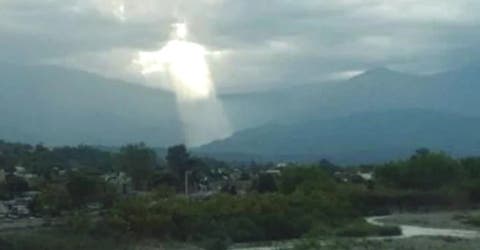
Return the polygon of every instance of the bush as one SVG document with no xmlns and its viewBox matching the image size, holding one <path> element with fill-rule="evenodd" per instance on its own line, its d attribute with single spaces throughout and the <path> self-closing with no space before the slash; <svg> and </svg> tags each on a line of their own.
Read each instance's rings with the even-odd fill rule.
<svg viewBox="0 0 480 250">
<path fill-rule="evenodd" d="M 67 225 L 74 233 L 79 234 L 86 234 L 91 232 L 94 228 L 94 222 L 93 222 L 91 217 L 87 214 L 79 212 L 75 212 L 74 214 L 70 215 L 67 219 Z"/>
<path fill-rule="evenodd" d="M 480 227 L 480 216 L 478 215 L 470 215 L 472 216 L 467 216 L 464 218 L 462 220 L 463 223 L 478 227 Z"/>
<path fill-rule="evenodd" d="M 34 200 L 33 207 L 34 211 L 38 213 L 54 216 L 58 216 L 63 211 L 71 209 L 72 205 L 71 198 L 65 186 L 58 184 L 49 184 L 42 188 L 39 196 Z"/>
<path fill-rule="evenodd" d="M 0 249 L 5 250 L 83 250 L 87 249 L 92 250 L 107 250 L 111 249 L 122 250 L 127 250 L 132 248 L 128 241 L 122 240 L 114 240 L 110 238 L 94 238 L 88 235 L 78 235 L 62 231 L 50 230 L 43 230 L 41 231 L 17 232 L 7 235 L 2 235 L 0 239 Z"/>
<path fill-rule="evenodd" d="M 9 242 L 6 240 L 0 239 L 0 249 L 5 250 L 13 250 L 13 245 Z"/>
<path fill-rule="evenodd" d="M 478 179 L 474 179 L 476 180 L 465 181 L 462 188 L 465 193 L 466 193 L 470 202 L 476 203 L 480 202 L 480 182 Z"/>
<path fill-rule="evenodd" d="M 246 216 L 242 216 L 244 217 L 233 218 L 225 222 L 225 230 L 227 234 L 231 237 L 233 241 L 238 242 L 251 242 L 260 240 L 265 239 L 265 235 L 261 227 L 252 220 Z"/>
<path fill-rule="evenodd" d="M 97 173 L 90 173 L 86 171 L 81 172 L 73 172 L 69 174 L 67 182 L 66 187 L 70 196 L 72 203 L 75 207 L 84 207 L 87 203 L 92 202 L 100 201 L 104 192 L 104 182 Z"/>
<path fill-rule="evenodd" d="M 317 167 L 290 167 L 283 170 L 280 179 L 280 191 L 285 194 L 290 194 L 296 191 L 299 191 L 305 193 L 321 190 L 330 192 L 335 191 L 336 186 L 332 178 L 326 173 L 324 169 Z"/>
<path fill-rule="evenodd" d="M 206 250 L 227 250 L 230 244 L 230 241 L 226 238 L 222 237 L 218 237 L 216 238 L 206 238 L 202 240 L 198 243 L 198 246 Z"/>
<path fill-rule="evenodd" d="M 394 226 L 377 226 L 369 224 L 362 220 L 363 221 L 356 221 L 349 225 L 337 231 L 336 235 L 344 237 L 357 237 L 378 236 L 390 236 L 401 235 L 401 228 Z"/>
<path fill-rule="evenodd" d="M 376 168 L 375 175 L 380 182 L 386 185 L 398 188 L 425 190 L 432 190 L 454 184 L 459 181 L 464 174 L 460 162 L 443 153 L 434 153 L 424 150 L 420 150 L 407 161 L 393 162 L 381 167 Z"/>
<path fill-rule="evenodd" d="M 397 236 L 402 234 L 402 231 L 400 227 L 396 226 L 385 226 L 377 228 L 378 232 L 378 236 Z"/>
<path fill-rule="evenodd" d="M 272 174 L 260 174 L 257 181 L 256 182 L 255 188 L 259 193 L 263 193 L 276 192 L 278 189 L 277 184 L 275 178 Z"/>
<path fill-rule="evenodd" d="M 29 190 L 29 185 L 27 181 L 24 178 L 13 175 L 8 175 L 6 178 L 6 188 L 10 195 L 14 195 L 20 193 L 25 192 Z"/>
<path fill-rule="evenodd" d="M 183 241 L 187 240 L 200 241 L 207 239 L 230 239 L 235 242 L 243 242 L 275 240 L 297 238 L 322 225 L 324 231 L 328 231 L 357 217 L 352 211 L 352 208 L 342 195 L 330 194 L 318 191 L 310 194 L 298 193 L 287 195 L 275 193 L 259 194 L 251 194 L 243 196 L 235 196 L 224 194 L 220 194 L 205 200 L 192 200 L 176 197 L 167 198 L 156 195 L 132 198 L 121 201 L 113 208 L 105 220 L 106 224 L 113 228 L 112 231 L 126 231 L 140 237 L 170 238 Z"/>
</svg>

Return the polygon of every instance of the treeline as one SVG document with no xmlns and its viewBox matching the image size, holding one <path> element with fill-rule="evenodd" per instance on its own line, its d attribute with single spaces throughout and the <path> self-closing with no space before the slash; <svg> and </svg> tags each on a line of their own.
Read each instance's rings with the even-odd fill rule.
<svg viewBox="0 0 480 250">
<path fill-rule="evenodd" d="M 57 216 L 67 213 L 64 231 L 74 235 L 84 235 L 105 239 L 145 239 L 170 240 L 192 242 L 207 249 L 226 249 L 230 243 L 287 239 L 308 236 L 345 236 L 392 235 L 401 233 L 398 228 L 380 228 L 366 224 L 363 216 L 384 214 L 397 210 L 409 210 L 470 207 L 475 206 L 480 202 L 480 158 L 455 159 L 445 154 L 424 149 L 417 150 L 409 159 L 383 164 L 343 168 L 324 160 L 317 164 L 307 165 L 292 164 L 278 168 L 272 165 L 235 169 L 212 159 L 193 157 L 183 145 L 170 147 L 164 159 L 159 159 L 153 150 L 142 144 L 127 145 L 116 151 L 103 151 L 88 146 L 53 148 L 16 144 L 0 143 L 0 167 L 9 172 L 15 171 L 15 166 L 20 165 L 40 177 L 42 181 L 32 188 L 41 192 L 33 204 L 34 211 L 41 215 Z M 121 195 L 105 179 L 105 174 L 122 172 L 131 179 L 133 194 Z M 183 195 L 186 189 L 207 179 L 219 186 L 210 195 L 194 198 Z M 7 192 L 19 191 L 20 183 L 12 189 L 12 174 L 7 180 Z M 100 204 L 99 211 L 93 215 L 87 207 L 93 203 Z M 247 183 L 247 187 L 240 193 L 238 183 Z M 362 179 L 362 174 L 373 178 Z"/>
<path fill-rule="evenodd" d="M 183 193 L 185 185 L 185 173 L 189 172 L 190 185 L 195 184 L 206 178 L 212 181 L 219 180 L 223 177 L 215 170 L 222 169 L 221 173 L 228 173 L 229 169 L 225 164 L 211 159 L 194 157 L 190 155 L 184 145 L 179 145 L 168 148 L 167 156 L 163 159 L 158 157 L 154 150 L 141 143 L 126 145 L 114 151 L 105 151 L 91 146 L 63 147 L 48 148 L 42 145 L 31 146 L 27 144 L 9 143 L 0 141 L 0 168 L 3 178 L 0 182 L 0 199 L 11 199 L 28 191 L 40 192 L 31 206 L 32 211 L 37 214 L 59 215 L 62 211 L 83 208 L 89 204 L 96 203 L 102 207 L 109 208 L 123 195 L 128 193 L 145 192 L 167 186 L 179 193 Z M 118 191 L 121 186 L 128 186 L 128 190 Z"/>
<path fill-rule="evenodd" d="M 67 146 L 61 147 L 49 148 L 41 144 L 35 145 L 16 143 L 10 143 L 0 140 L 0 167 L 8 171 L 13 171 L 14 166 L 22 166 L 26 168 L 31 172 L 42 176 L 47 177 L 54 168 L 68 169 L 77 168 L 89 168 L 101 171 L 108 171 L 112 170 L 114 162 L 113 155 L 109 152 L 98 149 L 94 147 L 83 145 L 72 147 Z"/>
<path fill-rule="evenodd" d="M 427 149 L 419 149 L 416 153 L 407 160 L 389 163 L 382 166 L 377 167 L 375 173 L 378 181 L 387 186 L 404 189 L 425 190 L 430 190 L 467 184 L 474 184 L 471 182 L 478 182 L 480 185 L 480 158 L 467 158 L 458 160 L 451 157 L 444 153 L 431 152 Z"/>
<path fill-rule="evenodd" d="M 385 212 L 399 210 L 420 210 L 464 208 L 476 207 L 480 200 L 480 157 L 472 157 L 456 159 L 442 152 L 432 152 L 427 149 L 418 149 L 409 159 L 371 166 L 367 167 L 374 172 L 375 182 L 375 188 L 367 192 L 359 192 L 359 190 L 351 190 L 352 198 L 363 211 L 377 212 L 381 211 Z"/>
</svg>

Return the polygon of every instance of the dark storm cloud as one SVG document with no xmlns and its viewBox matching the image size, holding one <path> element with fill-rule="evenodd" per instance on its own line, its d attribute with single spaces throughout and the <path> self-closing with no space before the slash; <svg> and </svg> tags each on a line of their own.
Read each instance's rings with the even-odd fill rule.
<svg viewBox="0 0 480 250">
<path fill-rule="evenodd" d="M 138 50 L 155 50 L 168 39 L 171 23 L 184 18 L 191 27 L 194 40 L 205 45 L 213 52 L 212 69 L 220 88 L 229 90 L 264 89 L 280 86 L 327 80 L 356 71 L 381 66 L 385 66 L 413 72 L 432 72 L 478 60 L 480 37 L 479 27 L 480 23 L 480 2 L 473 0 L 448 1 L 444 0 L 393 0 L 389 1 L 373 0 L 338 0 L 324 1 L 302 0 L 194 0 L 187 1 L 145 0 L 141 1 L 125 0 L 2 0 L 0 4 L 0 52 L 4 61 L 27 63 L 52 62 L 108 75 L 136 79 L 136 74 L 130 63 Z"/>
</svg>

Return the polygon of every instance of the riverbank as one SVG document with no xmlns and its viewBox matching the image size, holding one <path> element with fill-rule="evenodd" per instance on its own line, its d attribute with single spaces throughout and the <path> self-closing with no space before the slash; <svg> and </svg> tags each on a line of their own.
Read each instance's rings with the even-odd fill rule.
<svg viewBox="0 0 480 250">
<path fill-rule="evenodd" d="M 456 250 L 461 250 L 480 249 L 480 228 L 464 223 L 466 217 L 480 213 L 476 210 L 470 210 L 468 211 L 458 211 L 423 213 L 414 213 L 396 214 L 388 216 L 367 218 L 368 222 L 378 226 L 387 225 L 399 226 L 402 230 L 402 236 L 380 237 L 352 238 L 339 238 L 305 239 L 286 242 L 276 242 L 268 244 L 256 245 L 236 245 L 229 249 L 233 250 L 277 250 L 281 249 L 308 250 L 327 249 L 332 250 L 339 249 L 366 250 L 370 249 L 387 250 L 402 250 L 406 249 L 413 250 L 435 249 Z"/>
<path fill-rule="evenodd" d="M 406 250 L 423 250 L 428 249 L 461 250 L 480 249 L 480 228 L 462 223 L 462 219 L 470 215 L 475 215 L 479 211 L 454 211 L 450 212 L 394 214 L 390 216 L 370 218 L 366 220 L 377 225 L 396 225 L 402 228 L 404 235 L 388 237 L 332 237 L 303 239 L 253 244 L 235 244 L 228 249 L 232 250 L 320 250 L 324 249 L 333 250 Z M 185 243 L 167 242 L 161 242 L 156 240 L 135 242 L 110 239 L 95 239 L 62 233 L 48 229 L 30 229 L 22 232 L 0 233 L 1 238 L 15 245 L 15 249 L 19 249 L 26 244 L 32 245 L 40 241 L 48 241 L 53 250 L 67 242 L 71 244 L 71 249 L 82 249 L 86 246 L 91 249 L 155 250 L 184 250 L 201 249 Z M 405 228 L 411 231 L 413 227 L 415 235 L 411 232 L 405 232 Z M 462 235 L 458 233 L 467 233 Z"/>
<path fill-rule="evenodd" d="M 460 210 L 456 211 L 444 211 L 440 212 L 418 213 L 408 213 L 396 214 L 392 216 L 387 216 L 379 220 L 385 224 L 404 225 L 408 225 L 424 227 L 436 228 L 443 229 L 447 228 L 451 229 L 478 230 L 480 229 L 480 227 L 475 226 L 464 222 L 464 219 L 474 215 L 480 214 L 480 210 Z"/>
</svg>

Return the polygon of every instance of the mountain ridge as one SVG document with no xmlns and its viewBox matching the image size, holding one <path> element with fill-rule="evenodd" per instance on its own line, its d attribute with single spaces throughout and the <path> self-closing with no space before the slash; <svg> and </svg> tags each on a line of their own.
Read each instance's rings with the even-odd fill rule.
<svg viewBox="0 0 480 250">
<path fill-rule="evenodd" d="M 480 125 L 480 118 L 444 113 L 434 111 L 410 109 L 412 110 L 397 110 L 386 112 L 363 113 L 330 120 L 301 121 L 295 124 L 283 125 L 265 125 L 261 127 L 242 131 L 235 134 L 232 137 L 205 145 L 198 149 L 200 152 L 217 153 L 221 154 L 238 152 L 264 155 L 266 160 L 280 159 L 290 161 L 317 161 L 323 158 L 336 162 L 347 164 L 359 162 L 366 163 L 399 159 L 406 156 L 418 148 L 427 147 L 436 150 L 443 150 L 456 155 L 468 155 L 480 152 L 480 133 L 475 133 Z M 356 152 L 363 155 L 355 156 Z"/>
<path fill-rule="evenodd" d="M 0 66 L 0 112 L 2 119 L 0 126 L 0 138 L 8 140 L 32 143 L 42 142 L 49 145 L 86 144 L 113 146 L 141 141 L 156 147 L 163 147 L 184 142 L 181 122 L 178 116 L 174 94 L 169 92 L 119 80 L 106 78 L 76 70 L 45 66 Z M 351 115 L 399 110 L 425 110 L 469 117 L 480 116 L 480 98 L 478 98 L 480 73 L 477 67 L 462 68 L 427 76 L 417 76 L 383 68 L 369 70 L 362 74 L 344 81 L 305 84 L 300 86 L 274 89 L 268 92 L 261 92 L 220 95 L 225 111 L 235 131 L 243 131 L 249 128 L 254 130 L 265 125 L 293 126 L 299 121 L 334 120 Z M 246 152 L 235 152 L 244 156 Z"/>
</svg>

